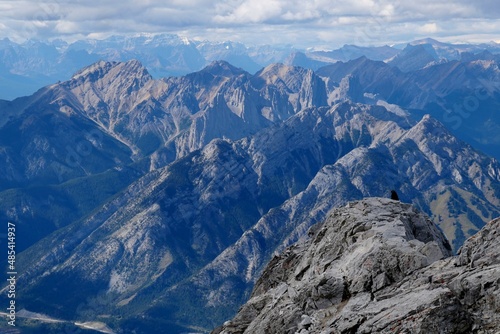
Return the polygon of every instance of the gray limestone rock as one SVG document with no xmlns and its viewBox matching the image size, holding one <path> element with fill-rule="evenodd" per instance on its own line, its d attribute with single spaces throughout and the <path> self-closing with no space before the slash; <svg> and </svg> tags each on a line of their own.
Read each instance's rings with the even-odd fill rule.
<svg viewBox="0 0 500 334">
<path fill-rule="evenodd" d="M 322 224 L 314 227 L 308 240 L 291 246 L 280 255 L 273 258 L 256 284 L 250 299 L 233 319 L 214 332 L 221 333 L 396 333 L 497 333 L 500 329 L 500 293 L 499 289 L 500 275 L 498 234 L 500 230 L 500 218 L 491 222 L 466 242 L 456 257 L 452 257 L 450 245 L 441 232 L 427 217 L 409 205 L 383 198 L 367 198 L 333 210 Z"/>
</svg>

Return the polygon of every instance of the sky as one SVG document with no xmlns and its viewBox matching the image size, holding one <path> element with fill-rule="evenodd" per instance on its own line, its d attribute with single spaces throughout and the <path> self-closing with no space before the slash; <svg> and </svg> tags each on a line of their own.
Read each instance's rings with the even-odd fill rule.
<svg viewBox="0 0 500 334">
<path fill-rule="evenodd" d="M 100 0 L 0 0 L 0 38 L 8 38 L 17 42 L 22 42 L 31 38 L 43 40 L 62 39 L 70 42 L 80 39 L 103 39 L 112 35 L 132 35 L 140 33 L 170 33 L 196 40 L 223 41 L 229 40 L 251 45 L 273 44 L 288 45 L 300 48 L 332 49 L 347 44 L 371 46 L 401 43 L 428 37 L 447 42 L 500 42 L 500 7 L 495 0 L 424 0 L 418 1 L 356 0 L 171 0 L 167 1 L 153 0 L 122 0 L 118 1 Z"/>
</svg>

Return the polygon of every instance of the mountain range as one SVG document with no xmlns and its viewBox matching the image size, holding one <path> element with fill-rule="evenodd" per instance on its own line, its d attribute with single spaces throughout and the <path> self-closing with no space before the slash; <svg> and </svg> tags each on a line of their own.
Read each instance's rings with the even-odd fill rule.
<svg viewBox="0 0 500 334">
<path fill-rule="evenodd" d="M 387 197 L 394 188 L 401 199 L 429 215 L 449 241 L 446 253 L 456 252 L 468 238 L 500 214 L 500 163 L 482 152 L 499 154 L 497 103 L 499 99 L 498 62 L 492 52 L 474 52 L 458 56 L 445 46 L 432 48 L 437 56 L 450 55 L 446 61 L 417 56 L 429 51 L 426 43 L 413 43 L 384 62 L 362 57 L 312 69 L 274 62 L 252 73 L 219 59 L 200 70 L 181 76 L 156 79 L 140 61 L 99 61 L 76 72 L 69 80 L 50 84 L 31 95 L 0 103 L 0 166 L 4 172 L 0 178 L 0 219 L 16 223 L 20 237 L 18 242 L 19 304 L 26 310 L 69 321 L 103 323 L 114 332 L 161 333 L 207 332 L 231 318 L 249 297 L 255 282 L 273 256 L 296 242 L 308 238 L 309 227 L 324 220 L 332 209 L 366 197 Z M 37 327 L 28 321 L 23 325 L 36 332 L 60 332 L 62 325 L 42 324 Z M 345 47 L 354 55 L 359 49 Z M 376 52 L 390 54 L 386 47 Z"/>
<path fill-rule="evenodd" d="M 372 60 L 390 62 L 402 69 L 418 69 L 428 64 L 461 59 L 483 53 L 497 59 L 500 49 L 498 43 L 480 44 L 449 44 L 430 39 L 419 40 L 404 44 L 389 46 L 375 46 L 371 47 L 348 45 L 332 50 L 301 50 L 288 45 L 279 46 L 273 45 L 247 46 L 237 42 L 228 41 L 222 42 L 196 41 L 175 35 L 163 34 L 143 34 L 135 36 L 113 36 L 100 40 L 94 39 L 80 40 L 69 43 L 62 40 L 45 41 L 33 40 L 17 43 L 6 38 L 0 41 L 0 99 L 11 99 L 31 94 L 41 87 L 59 81 L 66 81 L 78 70 L 100 60 L 125 62 L 134 59 L 139 60 L 155 78 L 185 75 L 202 69 L 213 61 L 224 60 L 253 74 L 262 68 L 274 63 L 293 65 L 315 70 L 320 67 L 340 61 L 344 62 L 364 56 Z M 408 56 L 413 60 L 407 61 Z"/>
<path fill-rule="evenodd" d="M 466 141 L 488 154 L 500 159 L 500 151 L 496 148 L 500 143 L 500 127 L 494 113 L 498 108 L 498 67 L 500 47 L 497 43 L 481 44 L 453 44 L 440 42 L 429 38 L 398 45 L 366 47 L 347 45 L 332 51 L 308 50 L 299 50 L 289 46 L 248 46 L 233 42 L 203 42 L 191 40 L 174 35 L 150 35 L 144 34 L 133 37 L 113 36 L 103 40 L 82 40 L 69 43 L 59 40 L 44 42 L 32 40 L 19 44 L 7 39 L 0 41 L 0 99 L 9 99 L 30 94 L 43 86 L 71 79 L 81 68 L 99 61 L 110 62 L 126 62 L 137 59 L 154 79 L 178 77 L 201 70 L 215 61 L 223 60 L 252 75 L 266 66 L 277 63 L 311 69 L 319 75 L 328 77 L 332 71 L 337 71 L 329 81 L 331 85 L 339 84 L 342 78 L 351 73 L 353 84 L 361 79 L 362 91 L 351 90 L 350 98 L 360 102 L 395 104 L 406 109 L 413 109 L 417 119 L 428 113 L 447 125 L 453 134 Z"/>
</svg>

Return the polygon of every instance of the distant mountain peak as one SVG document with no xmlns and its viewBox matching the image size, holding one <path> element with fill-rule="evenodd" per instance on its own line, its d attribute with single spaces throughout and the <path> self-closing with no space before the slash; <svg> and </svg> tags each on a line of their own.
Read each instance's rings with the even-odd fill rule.
<svg viewBox="0 0 500 334">
<path fill-rule="evenodd" d="M 104 76 L 111 74 L 117 76 L 127 73 L 127 75 L 131 75 L 135 77 L 145 77 L 151 78 L 146 68 L 137 60 L 133 59 L 125 62 L 109 61 L 104 61 L 102 60 L 84 68 L 73 75 L 72 79 L 75 80 L 87 79 L 91 81 L 95 81 Z"/>
<path fill-rule="evenodd" d="M 290 77 L 296 77 L 300 72 L 300 75 L 305 75 L 308 71 L 313 72 L 304 68 L 290 65 L 286 65 L 282 63 L 274 63 L 276 64 L 271 64 L 267 66 L 260 71 L 256 73 L 256 77 L 263 79 L 269 84 L 274 84 L 277 80 L 288 81 Z"/>
<path fill-rule="evenodd" d="M 232 65 L 228 62 L 223 60 L 217 60 L 212 62 L 207 66 L 199 72 L 207 72 L 212 74 L 216 76 L 223 76 L 230 77 L 239 75 L 243 74 L 247 72 L 242 69 Z"/>
<path fill-rule="evenodd" d="M 82 77 L 86 77 L 102 71 L 107 71 L 118 64 L 118 62 L 114 61 L 107 61 L 101 60 L 97 62 L 82 69 L 75 73 L 72 77 L 72 79 L 78 79 Z"/>
<path fill-rule="evenodd" d="M 259 73 L 262 76 L 269 73 L 274 73 L 281 72 L 281 73 L 292 70 L 293 69 L 297 67 L 290 65 L 286 65 L 282 63 L 273 63 L 263 68 Z"/>
<path fill-rule="evenodd" d="M 446 44 L 441 42 L 440 42 L 432 38 L 423 38 L 425 39 L 421 39 L 410 42 L 409 45 L 413 45 L 428 44 Z"/>
<path fill-rule="evenodd" d="M 432 44 L 424 43 L 419 44 L 409 44 L 398 54 L 388 61 L 389 64 L 398 68 L 404 72 L 408 72 L 413 71 L 424 68 L 440 60 L 440 58 L 436 52 Z"/>
<path fill-rule="evenodd" d="M 422 118 L 415 126 L 415 128 L 424 133 L 436 135 L 445 135 L 443 134 L 449 135 L 449 133 L 446 129 L 443 124 L 429 114 L 425 114 Z"/>
</svg>

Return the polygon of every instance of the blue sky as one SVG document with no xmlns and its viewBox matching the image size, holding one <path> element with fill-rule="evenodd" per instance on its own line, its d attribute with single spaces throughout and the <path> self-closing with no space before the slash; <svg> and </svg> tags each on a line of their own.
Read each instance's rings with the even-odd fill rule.
<svg viewBox="0 0 500 334">
<path fill-rule="evenodd" d="M 500 7 L 495 0 L 420 1 L 350 0 L 176 0 L 169 1 L 149 0 L 123 0 L 119 1 L 101 0 L 0 0 L 0 38 L 7 37 L 19 43 L 29 38 L 46 39 L 62 38 L 68 41 L 86 38 L 100 39 L 116 34 L 159 33 L 173 33 L 193 39 L 219 41 L 227 40 L 238 41 L 249 45 L 270 44 L 287 44 L 302 48 L 311 47 L 329 49 L 346 44 L 369 45 L 393 44 L 428 37 L 450 42 L 500 42 Z"/>
</svg>

